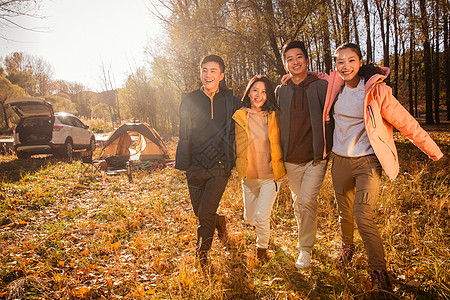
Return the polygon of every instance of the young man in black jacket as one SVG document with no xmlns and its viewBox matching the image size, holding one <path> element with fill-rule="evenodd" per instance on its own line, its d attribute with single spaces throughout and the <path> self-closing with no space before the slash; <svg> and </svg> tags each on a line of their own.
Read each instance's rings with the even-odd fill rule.
<svg viewBox="0 0 450 300">
<path fill-rule="evenodd" d="M 208 55 L 202 59 L 200 65 L 201 69 L 200 76 L 203 86 L 199 89 L 183 95 L 180 110 L 179 142 L 177 147 L 175 168 L 185 171 L 193 210 L 199 221 L 197 232 L 197 254 L 203 267 L 209 262 L 207 254 L 211 246 L 215 230 L 217 227 L 219 239 L 226 241 L 226 218 L 217 214 L 217 209 L 235 161 L 234 156 L 234 145 L 235 131 L 232 116 L 239 107 L 240 103 L 238 99 L 234 97 L 232 91 L 219 86 L 224 77 L 225 64 L 222 58 L 216 55 Z"/>
</svg>

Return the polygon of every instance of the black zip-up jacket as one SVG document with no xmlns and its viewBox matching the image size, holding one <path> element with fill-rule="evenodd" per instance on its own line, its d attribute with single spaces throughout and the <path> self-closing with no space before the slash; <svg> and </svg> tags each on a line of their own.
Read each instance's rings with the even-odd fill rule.
<svg viewBox="0 0 450 300">
<path fill-rule="evenodd" d="M 180 105 L 180 111 L 179 140 L 176 153 L 175 169 L 186 170 L 192 165 L 208 169 L 219 167 L 223 167 L 229 173 L 234 166 L 235 162 L 234 144 L 235 142 L 235 127 L 232 117 L 233 113 L 240 107 L 240 101 L 234 96 L 231 90 L 220 88 L 218 93 L 214 95 L 212 103 L 210 99 L 201 89 L 182 95 L 182 101 Z"/>
</svg>

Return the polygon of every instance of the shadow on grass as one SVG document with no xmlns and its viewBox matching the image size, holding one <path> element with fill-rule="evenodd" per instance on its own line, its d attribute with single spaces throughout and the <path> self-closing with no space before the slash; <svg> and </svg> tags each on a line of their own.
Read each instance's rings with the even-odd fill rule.
<svg viewBox="0 0 450 300">
<path fill-rule="evenodd" d="M 32 174 L 36 172 L 49 165 L 57 163 L 59 160 L 51 156 L 47 156 L 45 157 L 34 157 L 27 159 L 15 159 L 8 161 L 0 163 L 0 170 L 1 178 L 2 182 L 15 182 L 20 180 L 24 175 L 28 174 Z"/>
<path fill-rule="evenodd" d="M 300 272 L 294 267 L 295 259 L 290 253 L 278 246 L 273 245 L 273 256 L 266 264 L 262 265 L 257 261 L 256 255 L 256 251 L 249 250 L 244 247 L 234 247 L 232 246 L 228 248 L 230 255 L 226 263 L 225 268 L 228 272 L 226 279 L 222 279 L 223 286 L 225 293 L 224 295 L 226 299 L 246 299 L 250 300 L 257 299 L 290 299 L 299 292 L 306 296 L 305 292 L 313 289 L 308 271 Z"/>
</svg>

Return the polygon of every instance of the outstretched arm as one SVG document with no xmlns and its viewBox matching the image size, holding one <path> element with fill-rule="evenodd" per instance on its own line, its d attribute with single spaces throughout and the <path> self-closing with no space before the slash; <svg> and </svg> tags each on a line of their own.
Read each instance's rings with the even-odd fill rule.
<svg viewBox="0 0 450 300">
<path fill-rule="evenodd" d="M 392 94 L 392 89 L 386 85 L 382 84 L 377 88 L 385 90 L 379 94 L 385 95 L 381 105 L 381 114 L 384 119 L 395 127 L 433 160 L 435 161 L 443 157 L 443 153 L 429 135 L 419 124 L 415 118 L 409 114 L 409 113 Z"/>
</svg>

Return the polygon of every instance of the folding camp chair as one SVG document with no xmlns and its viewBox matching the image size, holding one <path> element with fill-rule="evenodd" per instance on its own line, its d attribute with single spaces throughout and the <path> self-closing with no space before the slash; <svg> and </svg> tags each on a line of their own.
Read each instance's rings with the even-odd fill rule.
<svg viewBox="0 0 450 300">
<path fill-rule="evenodd" d="M 93 151 L 91 150 L 84 150 L 80 152 L 81 160 L 81 176 L 95 175 L 96 173 L 100 171 L 102 162 L 104 161 L 100 160 L 93 160 Z"/>
</svg>

